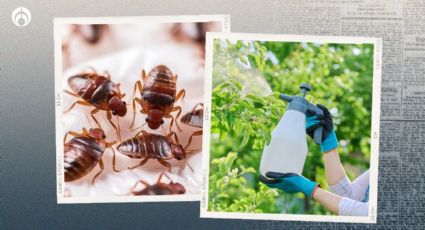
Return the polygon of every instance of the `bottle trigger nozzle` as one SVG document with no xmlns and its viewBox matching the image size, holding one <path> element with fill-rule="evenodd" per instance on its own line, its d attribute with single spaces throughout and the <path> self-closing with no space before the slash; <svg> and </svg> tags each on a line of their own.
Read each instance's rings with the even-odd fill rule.
<svg viewBox="0 0 425 230">
<path fill-rule="evenodd" d="M 309 91 L 313 88 L 308 84 L 306 83 L 302 83 L 300 86 L 301 92 L 303 97 L 305 97 L 308 91 Z"/>
</svg>

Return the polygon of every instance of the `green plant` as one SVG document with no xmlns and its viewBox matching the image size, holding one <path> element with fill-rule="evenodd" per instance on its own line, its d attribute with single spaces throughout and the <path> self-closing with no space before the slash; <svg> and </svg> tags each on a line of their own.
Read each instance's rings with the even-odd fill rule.
<svg viewBox="0 0 425 230">
<path fill-rule="evenodd" d="M 238 152 L 245 149 L 254 150 L 259 150 L 263 149 L 265 143 L 269 143 L 271 136 L 271 132 L 283 114 L 286 105 L 279 99 L 277 94 L 273 94 L 265 97 L 259 97 L 251 94 L 245 95 L 242 94 L 242 84 L 234 80 L 229 80 L 215 87 L 213 91 L 212 101 L 213 105 L 211 118 L 212 122 L 211 131 L 213 133 L 219 134 L 220 140 L 226 142 L 227 138 L 233 139 L 236 136 L 241 138 L 241 141 L 232 146 L 231 150 Z M 227 151 L 223 150 L 222 153 L 227 155 Z"/>
<path fill-rule="evenodd" d="M 244 212 L 263 212 L 265 209 L 269 213 L 278 211 L 274 208 L 274 199 L 278 194 L 275 190 L 269 189 L 263 184 L 259 185 L 260 189 L 257 191 L 251 188 L 247 185 L 247 181 L 244 175 L 251 173 L 255 173 L 255 169 L 251 167 L 247 168 L 242 166 L 239 168 L 234 168 L 233 165 L 237 157 L 237 153 L 229 151 L 228 156 L 212 160 L 212 169 L 214 173 L 209 177 L 209 197 L 211 201 L 208 205 L 210 211 Z"/>
<path fill-rule="evenodd" d="M 327 44 L 284 42 L 264 42 L 215 40 L 213 56 L 213 80 L 210 153 L 211 159 L 211 169 L 215 159 L 226 158 L 231 152 L 238 152 L 237 157 L 232 164 L 239 170 L 249 168 L 258 169 L 264 145 L 270 141 L 271 133 L 285 111 L 286 104 L 277 97 L 279 93 L 298 94 L 300 82 L 308 82 L 314 87 L 307 99 L 314 103 L 322 103 L 333 112 L 336 133 L 340 142 L 340 154 L 343 162 L 348 166 L 347 174 L 352 178 L 359 172 L 369 167 L 370 149 L 370 127 L 373 63 L 373 46 L 369 44 Z M 325 208 L 300 195 L 291 195 L 279 192 L 279 196 L 271 198 L 274 202 L 263 202 L 254 211 L 291 213 L 330 214 Z M 304 167 L 303 176 L 318 182 L 325 188 L 327 186 L 319 147 L 309 139 L 309 153 Z M 266 189 L 258 180 L 258 174 L 252 172 L 244 174 L 240 189 L 252 189 L 253 194 L 260 193 Z M 219 207 L 223 211 L 230 210 L 247 211 L 246 205 L 242 202 L 231 202 Z M 247 194 L 226 193 L 227 190 L 221 190 L 222 196 L 226 194 L 228 200 L 242 200 Z M 218 176 L 214 178 L 215 171 L 211 171 L 210 180 L 220 180 Z M 351 171 L 354 167 L 357 171 Z"/>
</svg>

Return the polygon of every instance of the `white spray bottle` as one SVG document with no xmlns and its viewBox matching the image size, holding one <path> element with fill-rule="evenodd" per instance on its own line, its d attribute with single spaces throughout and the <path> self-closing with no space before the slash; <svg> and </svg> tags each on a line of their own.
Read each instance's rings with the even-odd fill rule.
<svg viewBox="0 0 425 230">
<path fill-rule="evenodd" d="M 311 86 L 306 83 L 300 85 L 302 96 L 291 96 L 284 94 L 280 94 L 280 99 L 287 101 L 288 105 L 284 115 L 272 133 L 270 143 L 264 147 L 260 167 L 260 173 L 265 177 L 266 172 L 297 173 L 301 175 L 307 155 L 308 151 L 306 135 L 306 114 L 312 115 L 323 116 L 323 111 L 319 108 L 309 102 L 304 98 L 307 92 L 311 90 Z M 318 127 L 314 133 L 314 141 L 318 144 L 320 144 L 322 139 L 322 127 Z"/>
</svg>

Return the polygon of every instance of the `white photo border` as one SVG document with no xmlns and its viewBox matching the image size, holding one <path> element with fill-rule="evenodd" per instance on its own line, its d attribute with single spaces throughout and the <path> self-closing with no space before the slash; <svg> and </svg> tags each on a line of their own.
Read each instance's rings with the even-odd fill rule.
<svg viewBox="0 0 425 230">
<path fill-rule="evenodd" d="M 205 98 L 204 105 L 203 142 L 202 152 L 203 156 L 202 161 L 203 176 L 201 192 L 200 218 L 220 218 L 243 219 L 268 220 L 307 221 L 338 222 L 363 223 L 376 223 L 377 215 L 377 197 L 378 193 L 377 189 L 378 179 L 379 149 L 380 106 L 381 88 L 382 43 L 382 38 L 358 37 L 326 36 L 294 35 L 263 34 L 245 33 L 228 33 L 208 32 L 206 40 L 205 74 L 204 89 Z M 298 42 L 329 43 L 346 44 L 362 44 L 366 43 L 374 45 L 373 67 L 372 106 L 371 117 L 372 121 L 371 126 L 370 182 L 369 203 L 369 215 L 364 217 L 360 216 L 335 216 L 300 214 L 279 214 L 228 212 L 214 212 L 208 211 L 208 182 L 209 174 L 211 123 L 210 118 L 212 95 L 212 77 L 213 55 L 213 43 L 214 39 L 244 40 L 257 41 Z"/>
<path fill-rule="evenodd" d="M 55 84 L 55 119 L 56 141 L 56 173 L 57 195 L 57 203 L 104 203 L 127 202 L 155 202 L 194 201 L 200 201 L 200 194 L 186 195 L 168 195 L 146 196 L 126 196 L 74 197 L 65 197 L 64 184 L 65 186 L 63 162 L 64 158 L 63 154 L 64 150 L 63 141 L 63 96 L 62 79 L 63 73 L 61 44 L 62 45 L 61 29 L 63 25 L 74 24 L 123 24 L 154 23 L 178 23 L 207 22 L 212 21 L 221 22 L 223 32 L 230 32 L 230 15 L 222 14 L 224 15 L 181 15 L 159 16 L 141 16 L 119 17 L 90 17 L 54 18 L 53 22 L 54 26 L 54 64 L 55 68 L 54 72 Z"/>
</svg>

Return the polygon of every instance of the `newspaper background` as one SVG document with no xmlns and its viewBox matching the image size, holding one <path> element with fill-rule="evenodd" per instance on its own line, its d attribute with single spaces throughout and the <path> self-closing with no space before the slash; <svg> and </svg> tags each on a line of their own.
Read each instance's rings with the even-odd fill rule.
<svg viewBox="0 0 425 230">
<path fill-rule="evenodd" d="M 384 229 L 425 228 L 425 163 L 425 96 L 425 0 L 376 0 L 372 1 L 358 0 L 323 0 L 319 1 L 311 0 L 287 0 L 282 10 L 282 33 L 291 34 L 383 37 L 383 44 L 381 105 L 379 177 L 378 182 L 378 216 L 376 225 L 343 224 L 348 229 Z M 257 229 L 273 229 L 280 228 L 303 229 L 316 227 L 333 228 L 341 227 L 341 224 L 323 223 L 278 222 L 268 221 L 252 223 Z"/>
</svg>

